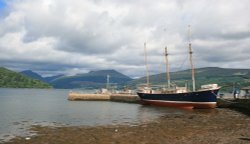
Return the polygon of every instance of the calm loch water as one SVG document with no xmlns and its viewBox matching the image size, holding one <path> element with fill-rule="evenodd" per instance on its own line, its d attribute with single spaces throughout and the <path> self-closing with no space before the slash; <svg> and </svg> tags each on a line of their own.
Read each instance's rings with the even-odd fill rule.
<svg viewBox="0 0 250 144">
<path fill-rule="evenodd" d="M 24 136 L 32 134 L 27 130 L 31 125 L 61 126 L 59 125 L 80 126 L 112 125 L 122 124 L 129 125 L 136 125 L 136 124 L 154 120 L 159 117 L 163 115 L 177 113 L 181 114 L 185 112 L 183 111 L 175 109 L 145 106 L 138 104 L 119 103 L 115 102 L 105 101 L 68 101 L 67 97 L 69 90 L 41 89 L 0 89 L 0 142 L 2 142 L 12 138 L 16 136 Z"/>
</svg>

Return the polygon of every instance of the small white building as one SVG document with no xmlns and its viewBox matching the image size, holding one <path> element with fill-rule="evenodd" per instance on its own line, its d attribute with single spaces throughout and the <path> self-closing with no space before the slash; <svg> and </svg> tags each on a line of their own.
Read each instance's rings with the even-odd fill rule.
<svg viewBox="0 0 250 144">
<path fill-rule="evenodd" d="M 250 86 L 245 87 L 241 88 L 240 93 L 242 94 L 240 95 L 246 98 L 250 98 Z"/>
</svg>

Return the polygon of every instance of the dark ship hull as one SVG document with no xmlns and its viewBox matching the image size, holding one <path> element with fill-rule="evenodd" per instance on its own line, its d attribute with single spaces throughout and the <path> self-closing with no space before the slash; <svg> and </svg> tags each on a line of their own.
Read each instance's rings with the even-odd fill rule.
<svg viewBox="0 0 250 144">
<path fill-rule="evenodd" d="M 141 99 L 142 103 L 145 104 L 161 106 L 175 107 L 186 108 L 206 108 L 204 109 L 214 108 L 216 107 L 216 103 L 217 99 L 216 97 L 219 90 L 219 88 L 216 89 L 204 90 L 192 92 L 180 93 L 169 93 L 165 94 L 161 93 L 147 93 L 139 92 L 137 93 Z"/>
</svg>

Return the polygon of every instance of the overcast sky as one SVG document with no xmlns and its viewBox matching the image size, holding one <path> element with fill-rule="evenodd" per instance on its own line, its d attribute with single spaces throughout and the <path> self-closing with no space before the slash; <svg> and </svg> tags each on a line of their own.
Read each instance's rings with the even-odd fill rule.
<svg viewBox="0 0 250 144">
<path fill-rule="evenodd" d="M 191 25 L 191 40 L 194 53 L 194 63 L 196 68 L 201 67 L 246 68 L 250 68 L 250 0 L 244 0 L 143 0 L 0 0 L 0 66 L 8 68 L 17 71 L 30 69 L 44 76 L 60 74 L 72 75 L 78 73 L 84 73 L 91 70 L 114 69 L 131 77 L 140 77 L 145 75 L 144 48 L 144 42 L 147 42 L 147 49 L 150 74 L 160 73 L 165 71 L 164 55 L 164 47 L 168 46 L 170 66 L 171 71 L 188 69 L 188 25 Z"/>
</svg>

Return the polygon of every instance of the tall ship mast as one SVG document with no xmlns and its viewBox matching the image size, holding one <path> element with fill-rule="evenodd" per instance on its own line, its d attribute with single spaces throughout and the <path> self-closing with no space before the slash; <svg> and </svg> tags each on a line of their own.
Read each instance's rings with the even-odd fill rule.
<svg viewBox="0 0 250 144">
<path fill-rule="evenodd" d="M 193 62 L 192 57 L 193 52 L 192 49 L 190 37 L 191 32 L 190 34 L 190 24 L 189 26 L 188 34 L 189 40 L 189 59 L 191 67 L 192 75 L 192 81 L 193 91 L 195 91 L 196 90 L 195 85 L 195 71 Z"/>
<path fill-rule="evenodd" d="M 169 65 L 168 56 L 167 47 L 165 47 L 165 54 L 166 68 L 166 72 L 167 84 L 167 88 L 170 89 L 170 74 Z"/>
<path fill-rule="evenodd" d="M 149 72 L 147 59 L 147 55 L 146 42 L 144 44 L 144 51 L 145 59 L 146 73 L 146 82 L 148 88 L 149 86 Z"/>
</svg>

